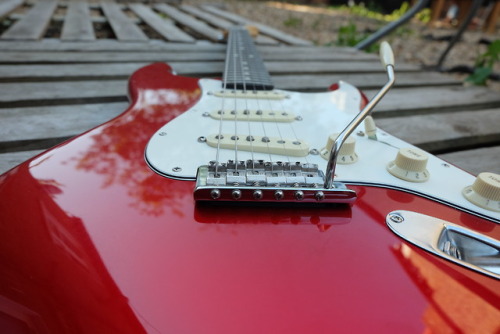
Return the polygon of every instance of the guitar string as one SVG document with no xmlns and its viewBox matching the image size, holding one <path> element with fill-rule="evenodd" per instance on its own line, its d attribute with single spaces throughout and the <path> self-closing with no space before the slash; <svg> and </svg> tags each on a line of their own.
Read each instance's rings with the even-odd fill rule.
<svg viewBox="0 0 500 334">
<path fill-rule="evenodd" d="M 235 34 L 232 34 L 232 38 L 234 38 L 234 47 L 233 54 L 231 59 L 233 67 L 233 88 L 235 96 L 234 97 L 234 144 L 235 148 L 234 149 L 234 154 L 235 172 L 237 176 L 238 170 L 238 143 L 239 135 L 238 137 L 237 116 L 237 102 L 236 93 L 238 88 L 237 81 L 236 59 L 238 58 L 241 61 L 239 46 L 239 33 Z"/>
<path fill-rule="evenodd" d="M 239 39 L 239 46 L 240 62 L 239 62 L 244 95 L 248 94 L 247 86 L 246 81 L 246 75 L 249 68 L 248 65 L 248 60 L 246 60 L 246 67 L 243 63 L 244 61 L 242 56 L 243 54 L 242 50 L 246 50 L 246 46 L 239 33 L 238 35 Z M 243 113 L 247 115 L 247 119 L 248 137 L 245 139 L 248 140 L 250 144 L 250 149 L 252 165 L 252 173 L 255 169 L 254 146 L 253 145 L 254 138 L 252 134 L 250 118 L 250 111 L 248 105 L 248 98 L 245 97 L 244 101 L 245 107 Z M 249 77 L 250 81 L 252 79 Z"/>
<path fill-rule="evenodd" d="M 233 43 L 231 37 L 231 33 L 229 36 L 226 53 L 226 59 L 223 77 L 223 82 L 221 106 L 219 120 L 219 128 L 217 138 L 216 160 L 215 167 L 215 177 L 219 176 L 218 175 L 219 161 L 220 153 L 220 148 L 222 137 L 222 131 L 223 117 L 225 102 L 225 97 L 227 89 L 228 73 L 230 59 L 230 55 Z"/>
</svg>

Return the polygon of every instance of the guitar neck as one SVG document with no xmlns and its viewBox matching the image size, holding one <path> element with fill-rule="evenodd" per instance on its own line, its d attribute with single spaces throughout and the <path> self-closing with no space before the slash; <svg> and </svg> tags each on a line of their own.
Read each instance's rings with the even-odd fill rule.
<svg viewBox="0 0 500 334">
<path fill-rule="evenodd" d="M 230 29 L 226 58 L 223 82 L 223 87 L 227 89 L 237 89 L 253 91 L 256 90 L 272 90 L 274 87 L 269 74 L 255 46 L 251 37 L 246 29 L 242 27 L 235 27 Z"/>
</svg>

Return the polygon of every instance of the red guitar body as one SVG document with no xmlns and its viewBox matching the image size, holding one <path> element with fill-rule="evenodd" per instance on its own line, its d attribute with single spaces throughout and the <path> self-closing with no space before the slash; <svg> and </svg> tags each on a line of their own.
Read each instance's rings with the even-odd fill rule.
<svg viewBox="0 0 500 334">
<path fill-rule="evenodd" d="M 400 191 L 366 186 L 352 186 L 359 196 L 355 205 L 322 208 L 213 206 L 196 204 L 193 198 L 194 182 L 170 179 L 154 173 L 145 162 L 144 149 L 153 133 L 197 102 L 201 94 L 197 79 L 174 76 L 166 64 L 153 64 L 136 72 L 130 79 L 131 106 L 122 115 L 11 170 L 0 178 L 0 333 L 369 333 L 500 333 L 500 281 L 441 259 L 406 242 L 391 232 L 384 220 L 392 210 L 410 210 L 453 222 L 498 240 L 500 236 L 499 225 L 436 202 Z"/>
</svg>

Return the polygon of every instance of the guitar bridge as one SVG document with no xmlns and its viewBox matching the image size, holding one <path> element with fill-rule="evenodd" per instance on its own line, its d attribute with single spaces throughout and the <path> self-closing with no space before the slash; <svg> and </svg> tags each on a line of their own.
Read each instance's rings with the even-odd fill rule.
<svg viewBox="0 0 500 334">
<path fill-rule="evenodd" d="M 324 173 L 318 169 L 318 165 L 309 163 L 269 162 L 251 160 L 235 162 L 230 160 L 226 163 L 217 163 L 213 161 L 206 165 L 198 168 L 196 185 L 194 193 L 195 201 L 220 201 L 225 202 L 229 201 L 256 202 L 295 202 L 318 203 L 347 203 L 352 204 L 356 199 L 356 193 L 340 182 L 334 182 L 333 187 L 328 189 L 324 188 Z"/>
</svg>

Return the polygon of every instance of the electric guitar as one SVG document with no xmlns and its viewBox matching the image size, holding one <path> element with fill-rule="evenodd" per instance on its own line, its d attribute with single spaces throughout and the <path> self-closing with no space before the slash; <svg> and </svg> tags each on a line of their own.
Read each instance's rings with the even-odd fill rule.
<svg viewBox="0 0 500 334">
<path fill-rule="evenodd" d="M 276 89 L 245 29 L 235 27 L 230 33 L 223 80 L 187 78 L 175 75 L 169 66 L 158 62 L 134 72 L 129 81 L 130 107 L 121 115 L 18 166 L 0 177 L 0 327 L 3 333 L 446 333 L 499 333 L 500 322 L 500 177 L 492 173 L 471 175 L 377 128 L 370 111 L 394 83 L 393 57 L 390 48 L 384 43 L 382 57 L 389 81 L 370 102 L 358 89 L 342 81 L 321 93 L 299 93 Z"/>
</svg>

